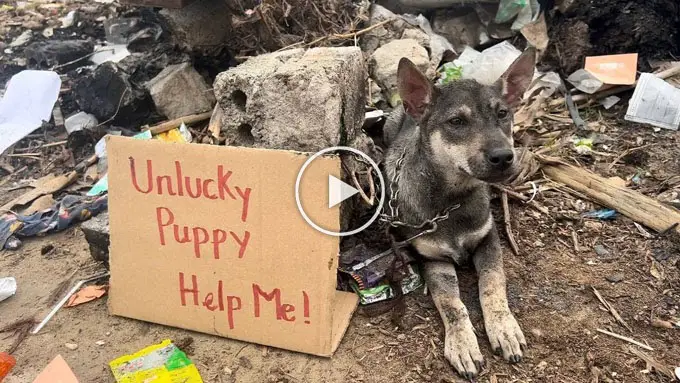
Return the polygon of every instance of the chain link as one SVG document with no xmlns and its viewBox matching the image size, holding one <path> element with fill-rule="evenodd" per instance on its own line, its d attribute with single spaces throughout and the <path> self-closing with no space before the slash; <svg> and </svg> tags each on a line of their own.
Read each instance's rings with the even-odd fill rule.
<svg viewBox="0 0 680 383">
<path fill-rule="evenodd" d="M 393 227 L 403 227 L 421 231 L 417 234 L 403 241 L 396 243 L 399 246 L 405 245 L 422 236 L 436 232 L 438 229 L 438 223 L 449 218 L 451 211 L 460 208 L 460 204 L 453 205 L 445 209 L 436 216 L 417 225 L 412 224 L 399 220 L 399 207 L 398 202 L 399 190 L 398 185 L 400 180 L 402 168 L 406 153 L 406 147 L 395 164 L 395 173 L 390 182 L 390 199 L 388 203 L 390 214 L 380 214 L 380 220 L 388 224 Z"/>
</svg>

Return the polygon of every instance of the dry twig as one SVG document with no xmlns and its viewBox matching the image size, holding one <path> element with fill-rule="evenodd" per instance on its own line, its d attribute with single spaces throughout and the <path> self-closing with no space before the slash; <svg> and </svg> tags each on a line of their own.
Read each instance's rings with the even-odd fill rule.
<svg viewBox="0 0 680 383">
<path fill-rule="evenodd" d="M 646 350 L 651 351 L 655 351 L 650 347 L 631 338 L 624 336 L 611 332 L 604 330 L 598 328 L 598 329 L 595 330 L 601 333 L 630 343 L 638 346 Z"/>
<path fill-rule="evenodd" d="M 675 377 L 673 371 L 668 367 L 657 361 L 653 358 L 645 353 L 631 346 L 627 349 L 633 354 L 645 361 L 648 370 L 654 370 L 663 375 L 673 380 Z"/>
<path fill-rule="evenodd" d="M 612 315 L 616 320 L 630 332 L 633 333 L 632 329 L 623 319 L 619 314 L 615 308 L 604 298 L 594 286 L 591 287 L 595 295 L 602 304 Z"/>
<path fill-rule="evenodd" d="M 204 121 L 205 121 L 211 118 L 213 114 L 213 111 L 203 113 L 185 116 L 161 123 L 152 127 L 144 128 L 143 131 L 150 130 L 153 135 L 160 134 L 171 130 L 180 127 L 183 122 L 186 125 L 190 125 Z"/>
<path fill-rule="evenodd" d="M 510 211 L 508 201 L 508 196 L 507 192 L 503 191 L 501 195 L 503 209 L 504 215 L 504 221 L 506 234 L 510 243 L 512 251 L 515 255 L 519 255 L 519 249 L 516 241 L 512 232 Z"/>
</svg>

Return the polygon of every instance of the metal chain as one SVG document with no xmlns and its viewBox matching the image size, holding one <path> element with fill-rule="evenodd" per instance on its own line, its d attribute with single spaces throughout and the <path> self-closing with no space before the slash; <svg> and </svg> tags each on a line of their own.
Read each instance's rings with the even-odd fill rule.
<svg viewBox="0 0 680 383">
<path fill-rule="evenodd" d="M 396 245 L 401 246 L 405 245 L 422 236 L 436 232 L 438 229 L 438 223 L 449 218 L 451 211 L 460 208 L 460 204 L 453 205 L 445 209 L 436 216 L 417 225 L 412 224 L 399 220 L 399 209 L 398 200 L 399 191 L 398 184 L 400 180 L 402 168 L 406 153 L 406 147 L 397 162 L 395 168 L 395 173 L 390 183 L 390 198 L 388 205 L 390 211 L 389 215 L 384 213 L 380 215 L 380 220 L 388 224 L 393 227 L 404 227 L 417 230 L 422 230 L 417 234 L 403 241 L 396 243 Z"/>
</svg>

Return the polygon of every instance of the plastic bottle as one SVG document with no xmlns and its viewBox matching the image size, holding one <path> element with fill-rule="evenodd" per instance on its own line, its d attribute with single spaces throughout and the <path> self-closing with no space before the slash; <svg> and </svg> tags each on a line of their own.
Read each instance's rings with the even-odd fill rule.
<svg viewBox="0 0 680 383">
<path fill-rule="evenodd" d="M 16 364 L 16 359 L 12 356 L 5 352 L 0 352 L 0 383 L 6 377 Z"/>
</svg>

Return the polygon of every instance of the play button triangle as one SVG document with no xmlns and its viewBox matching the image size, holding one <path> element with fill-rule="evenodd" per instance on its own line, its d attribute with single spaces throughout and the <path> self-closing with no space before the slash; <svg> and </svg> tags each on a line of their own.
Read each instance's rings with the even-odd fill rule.
<svg viewBox="0 0 680 383">
<path fill-rule="evenodd" d="M 328 181 L 329 190 L 328 193 L 328 207 L 331 208 L 335 206 L 345 200 L 351 197 L 359 192 L 359 190 L 355 188 L 335 177 L 329 174 Z"/>
</svg>

